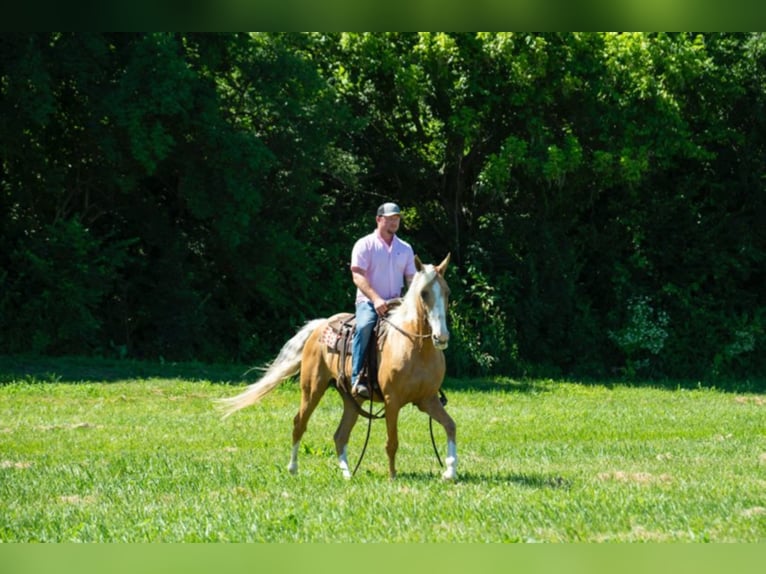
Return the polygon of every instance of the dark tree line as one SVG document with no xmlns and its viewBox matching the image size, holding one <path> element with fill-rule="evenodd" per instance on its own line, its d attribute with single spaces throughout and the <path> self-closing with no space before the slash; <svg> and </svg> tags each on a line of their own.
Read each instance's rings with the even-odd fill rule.
<svg viewBox="0 0 766 574">
<path fill-rule="evenodd" d="M 424 260 L 439 260 L 451 250 L 452 345 L 448 352 L 451 375 L 547 373 L 584 376 L 761 377 L 766 373 L 765 340 L 766 35 L 758 34 L 528 34 L 524 33 L 256 34 L 43 34 L 0 35 L 0 353 L 73 354 L 253 362 L 270 355 L 304 320 L 352 308 L 353 289 L 347 266 L 353 240 L 372 229 L 374 208 L 384 200 L 396 200 L 406 211 L 402 233 Z"/>
</svg>

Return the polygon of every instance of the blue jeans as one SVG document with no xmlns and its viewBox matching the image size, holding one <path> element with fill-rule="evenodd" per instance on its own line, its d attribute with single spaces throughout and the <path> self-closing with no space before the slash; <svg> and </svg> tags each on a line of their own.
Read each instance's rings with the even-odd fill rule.
<svg viewBox="0 0 766 574">
<path fill-rule="evenodd" d="M 356 310 L 356 328 L 352 343 L 352 371 L 351 380 L 353 384 L 356 380 L 363 367 L 365 353 L 374 327 L 377 321 L 378 316 L 372 303 L 368 301 L 357 303 Z"/>
</svg>

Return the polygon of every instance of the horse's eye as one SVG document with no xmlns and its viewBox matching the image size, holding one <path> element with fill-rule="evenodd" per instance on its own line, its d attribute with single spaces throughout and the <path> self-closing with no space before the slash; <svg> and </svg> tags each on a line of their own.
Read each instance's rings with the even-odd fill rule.
<svg viewBox="0 0 766 574">
<path fill-rule="evenodd" d="M 430 294 L 430 292 L 429 291 L 424 289 L 425 290 L 421 291 L 421 297 L 424 299 L 428 298 Z"/>
</svg>

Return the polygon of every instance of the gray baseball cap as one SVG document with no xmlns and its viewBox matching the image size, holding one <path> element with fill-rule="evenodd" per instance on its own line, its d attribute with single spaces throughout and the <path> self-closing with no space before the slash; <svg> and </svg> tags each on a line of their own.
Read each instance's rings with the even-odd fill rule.
<svg viewBox="0 0 766 574">
<path fill-rule="evenodd" d="M 387 202 L 379 206 L 377 212 L 377 216 L 383 216 L 400 215 L 401 211 L 399 206 L 396 204 L 391 202 Z"/>
</svg>

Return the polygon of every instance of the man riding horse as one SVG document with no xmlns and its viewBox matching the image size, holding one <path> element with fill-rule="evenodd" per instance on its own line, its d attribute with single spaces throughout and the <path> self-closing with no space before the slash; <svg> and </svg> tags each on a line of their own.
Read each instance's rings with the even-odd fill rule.
<svg viewBox="0 0 766 574">
<path fill-rule="evenodd" d="M 352 394 L 367 398 L 371 395 L 367 381 L 361 380 L 364 359 L 373 329 L 379 317 L 384 317 L 388 310 L 387 301 L 400 297 L 405 280 L 408 287 L 415 273 L 414 253 L 410 244 L 402 240 L 396 235 L 401 221 L 400 207 L 396 204 L 388 202 L 379 206 L 376 215 L 376 229 L 371 233 L 359 239 L 353 247 L 350 267 L 354 284 L 357 288 L 356 297 L 356 326 L 352 346 Z"/>
<path fill-rule="evenodd" d="M 413 404 L 443 426 L 447 440 L 446 468 L 442 477 L 453 481 L 457 476 L 456 424 L 445 410 L 440 394 L 446 368 L 444 350 L 448 347 L 450 335 L 447 323 L 450 290 L 444 277 L 450 260 L 449 253 L 438 265 L 422 263 L 408 244 L 396 237 L 400 219 L 399 206 L 385 202 L 377 211 L 375 232 L 359 240 L 352 253 L 351 271 L 358 289 L 357 332 L 366 330 L 354 344 L 353 357 L 341 358 L 336 349 L 327 344 L 325 334 L 337 323 L 350 317 L 351 313 L 337 313 L 330 317 L 309 321 L 285 344 L 257 381 L 236 396 L 220 401 L 227 415 L 258 402 L 280 384 L 298 374 L 300 379 L 301 397 L 299 409 L 293 420 L 292 447 L 288 470 L 297 473 L 300 443 L 312 414 L 329 386 L 343 380 L 351 365 L 356 387 L 356 396 L 341 391 L 344 408 L 334 439 L 339 466 L 345 478 L 352 478 L 347 456 L 349 436 L 360 414 L 359 404 L 364 400 L 359 376 L 372 326 L 365 328 L 365 321 L 372 324 L 388 311 L 386 299 L 398 297 L 406 281 L 409 286 L 399 305 L 387 314 L 385 342 L 375 348 L 378 390 L 373 393 L 369 386 L 366 395 L 374 402 L 383 403 L 387 433 L 386 450 L 389 462 L 389 476 L 396 477 L 395 459 L 398 446 L 398 416 L 403 405 Z"/>
</svg>

